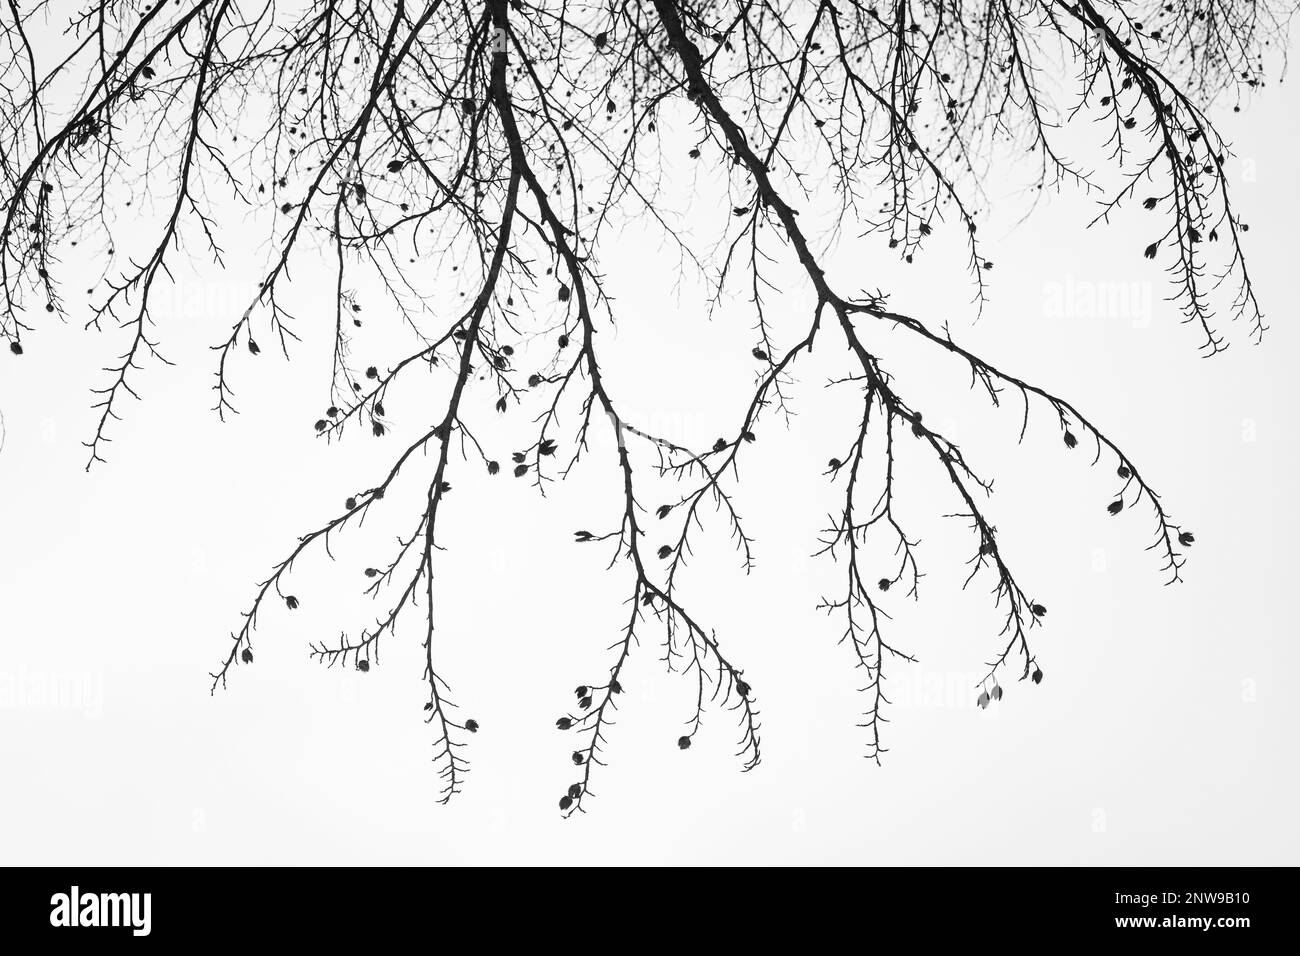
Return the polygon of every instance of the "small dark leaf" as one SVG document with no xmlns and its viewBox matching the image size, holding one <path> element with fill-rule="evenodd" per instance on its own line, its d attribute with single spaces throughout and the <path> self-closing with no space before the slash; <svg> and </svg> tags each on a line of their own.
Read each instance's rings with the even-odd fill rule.
<svg viewBox="0 0 1300 956">
<path fill-rule="evenodd" d="M 620 694 L 622 690 L 621 684 L 616 680 L 612 680 L 609 685 L 609 689 L 612 694 Z"/>
<path fill-rule="evenodd" d="M 471 733 L 477 733 L 480 726 L 476 720 L 472 719 L 468 719 L 465 723 L 465 729 Z"/>
<path fill-rule="evenodd" d="M 656 510 L 656 514 L 659 519 L 665 518 L 672 510 L 672 505 L 660 505 Z"/>
<path fill-rule="evenodd" d="M 1031 675 L 1031 679 L 1033 683 L 1038 684 L 1042 682 L 1043 673 L 1040 668 L 1036 668 Z"/>
<path fill-rule="evenodd" d="M 487 462 L 487 470 L 490 475 L 495 475 L 499 473 L 500 469 L 500 463 L 494 460 L 492 460 Z"/>
<path fill-rule="evenodd" d="M 664 559 L 668 558 L 672 551 L 671 547 L 667 545 L 659 547 L 657 554 L 660 559 Z"/>
<path fill-rule="evenodd" d="M 767 361 L 769 357 L 767 352 L 762 347 L 755 347 L 752 351 L 753 357 L 761 361 Z"/>
<path fill-rule="evenodd" d="M 244 648 L 241 653 L 241 659 L 243 663 L 253 663 L 253 654 L 250 648 Z"/>
<path fill-rule="evenodd" d="M 567 810 L 572 806 L 573 801 L 571 797 L 566 794 L 566 795 L 561 798 L 559 802 L 559 807 L 562 811 Z"/>
<path fill-rule="evenodd" d="M 1110 515 L 1117 515 L 1122 511 L 1124 504 L 1121 499 L 1117 499 L 1107 506 L 1107 510 Z"/>
<path fill-rule="evenodd" d="M 1195 541 L 1195 537 L 1191 532 L 1185 531 L 1178 534 L 1178 540 L 1179 544 L 1185 547 L 1191 546 Z"/>
<path fill-rule="evenodd" d="M 677 746 L 682 750 L 690 749 L 691 743 L 691 738 L 684 735 L 678 739 Z"/>
<path fill-rule="evenodd" d="M 567 717 L 561 717 L 556 722 L 556 728 L 562 731 L 569 730 L 572 726 L 572 720 Z"/>
<path fill-rule="evenodd" d="M 1035 603 L 1036 604 L 1031 605 L 1031 613 L 1036 617 L 1044 617 L 1048 611 L 1043 605 Z"/>
<path fill-rule="evenodd" d="M 518 478 L 523 476 L 527 473 L 529 469 L 527 464 L 517 464 L 513 471 L 514 476 Z"/>
<path fill-rule="evenodd" d="M 1074 448 L 1077 444 L 1077 438 L 1072 432 L 1066 431 L 1063 437 L 1063 441 L 1067 448 Z"/>
<path fill-rule="evenodd" d="M 400 160 L 393 160 L 388 163 L 386 168 L 389 173 L 398 173 L 404 168 L 404 162 Z"/>
<path fill-rule="evenodd" d="M 557 292 L 558 301 L 564 302 L 568 301 L 570 297 L 571 291 L 568 285 L 560 282 Z"/>
<path fill-rule="evenodd" d="M 881 591 L 888 591 L 891 585 L 891 580 L 883 578 L 878 581 L 878 586 Z"/>
<path fill-rule="evenodd" d="M 1120 465 L 1117 470 L 1117 475 L 1122 479 L 1127 479 L 1131 477 L 1131 471 L 1126 465 Z"/>
<path fill-rule="evenodd" d="M 364 673 L 369 671 L 370 667 L 370 662 L 366 659 L 359 659 L 356 664 L 356 669 Z"/>
<path fill-rule="evenodd" d="M 290 610 L 295 610 L 299 607 L 300 603 L 296 596 L 291 595 L 285 597 L 285 603 Z"/>
</svg>

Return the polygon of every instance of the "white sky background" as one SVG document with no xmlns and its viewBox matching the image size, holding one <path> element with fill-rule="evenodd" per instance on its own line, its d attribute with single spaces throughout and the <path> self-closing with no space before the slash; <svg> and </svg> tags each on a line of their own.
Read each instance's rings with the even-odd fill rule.
<svg viewBox="0 0 1300 956">
<path fill-rule="evenodd" d="M 603 681 L 631 582 L 604 550 L 572 544 L 573 529 L 605 530 L 617 522 L 617 477 L 608 440 L 598 440 L 574 477 L 542 498 L 524 482 L 454 463 L 439 582 L 438 651 L 462 714 L 480 721 L 464 793 L 438 808 L 429 729 L 422 724 L 418 613 L 366 676 L 309 662 L 306 646 L 374 617 L 360 576 L 419 515 L 400 493 L 368 531 L 337 541 L 333 568 L 316 554 L 292 578 L 301 610 L 269 609 L 256 636 L 257 661 L 210 698 L 208 682 L 257 583 L 294 543 L 386 471 L 402 440 L 434 420 L 415 392 L 387 400 L 396 433 L 379 441 L 357 431 L 329 447 L 310 428 L 326 402 L 329 290 L 305 255 L 296 264 L 302 344 L 287 364 L 266 334 L 258 360 L 240 351 L 235 376 L 241 415 L 222 425 L 212 413 L 213 352 L 246 302 L 248 253 L 236 211 L 231 270 L 182 272 L 157 315 L 172 368 L 151 364 L 100 468 L 85 474 L 90 394 L 119 339 L 81 331 L 81 314 L 29 336 L 23 360 L 0 359 L 0 767 L 0 861 L 8 863 L 1296 863 L 1294 735 L 1300 703 L 1283 683 L 1299 664 L 1289 606 L 1297 529 L 1293 310 L 1300 103 L 1287 83 L 1268 87 L 1243 114 L 1218 116 L 1238 155 L 1227 164 L 1269 333 L 1260 348 L 1234 327 L 1228 353 L 1204 361 L 1193 329 L 1179 325 L 1160 267 L 1140 257 L 1151 230 L 1139 209 L 1085 233 L 1090 203 L 1066 190 L 1012 228 L 1028 204 L 1010 179 L 988 183 L 995 213 L 980 234 L 995 265 L 986 317 L 972 325 L 964 274 L 943 236 L 911 267 L 896 265 L 879 240 L 842 242 L 828 259 L 838 289 L 887 288 L 893 306 L 951 331 L 975 353 L 1072 401 L 1133 458 L 1175 517 L 1198 536 L 1181 585 L 1164 588 L 1145 512 L 1107 517 L 1114 465 L 1063 448 L 1049 413 L 1040 408 L 1018 447 L 1019 401 L 992 415 L 952 363 L 889 351 L 904 395 L 958 440 L 972 465 L 997 481 L 988 510 L 1019 580 L 1050 612 L 1037 640 L 1043 685 L 1009 684 L 1003 701 L 981 713 L 973 689 L 1001 626 L 981 580 L 960 592 L 970 544 L 937 464 L 909 450 L 900 457 L 901 508 L 922 541 L 922 603 L 891 602 L 893 640 L 921 661 L 892 667 L 884 767 L 863 761 L 861 676 L 816 600 L 840 585 L 839 569 L 809 555 L 837 495 L 819 472 L 849 445 L 856 396 L 821 385 L 839 371 L 840 341 L 828 335 L 803 373 L 790 429 L 768 417 L 745 461 L 738 502 L 757 543 L 758 568 L 746 579 L 716 520 L 682 590 L 753 684 L 763 718 L 763 764 L 739 774 L 732 714 L 713 710 L 690 752 L 673 745 L 689 712 L 690 682 L 666 673 L 650 640 L 637 650 L 587 815 L 562 821 L 555 804 L 572 778 L 572 737 L 553 728 L 578 683 Z M 621 325 L 601 333 L 607 376 L 629 415 L 699 445 L 733 431 L 753 376 L 751 316 L 738 302 L 709 318 L 664 244 L 644 225 L 627 227 L 602 255 Z M 700 239 L 716 235 L 729 201 L 707 182 L 688 220 Z M 774 307 L 789 345 L 807 324 L 806 299 L 795 292 Z M 497 458 L 508 460 L 511 429 L 492 426 Z"/>
</svg>

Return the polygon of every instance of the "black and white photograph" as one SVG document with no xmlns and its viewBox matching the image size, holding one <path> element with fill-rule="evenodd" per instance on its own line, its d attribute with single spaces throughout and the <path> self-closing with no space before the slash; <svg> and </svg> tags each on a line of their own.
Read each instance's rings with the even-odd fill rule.
<svg viewBox="0 0 1300 956">
<path fill-rule="evenodd" d="M 1060 932 L 1246 934 L 1269 923 L 1267 871 L 1300 864 L 1300 698 L 1284 684 L 1300 667 L 1291 599 L 1300 536 L 1296 276 L 1300 255 L 1300 101 L 1288 66 L 1297 3 L 1279 0 L 3 0 L 0 30 L 0 863 L 54 886 L 3 920 L 129 938 L 201 930 L 163 896 L 169 884 L 295 869 L 307 895 L 367 868 L 683 867 L 892 868 L 918 889 L 932 878 L 1031 885 L 1045 868 L 1073 873 L 1089 887 L 1035 914 Z"/>
</svg>

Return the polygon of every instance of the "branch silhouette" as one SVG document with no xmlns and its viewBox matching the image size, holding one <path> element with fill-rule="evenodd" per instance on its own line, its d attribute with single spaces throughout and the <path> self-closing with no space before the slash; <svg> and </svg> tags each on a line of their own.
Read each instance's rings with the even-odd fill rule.
<svg viewBox="0 0 1300 956">
<path fill-rule="evenodd" d="M 996 408 L 1018 406 L 1022 442 L 1032 413 L 1047 414 L 1066 448 L 1114 470 L 1115 495 L 1101 505 L 1114 518 L 1144 512 L 1164 580 L 1178 582 L 1195 535 L 1176 521 L 1132 458 L 1074 404 L 1020 370 L 1002 369 L 957 342 L 945 317 L 912 315 L 832 269 L 826 253 L 847 225 L 864 228 L 855 241 L 910 262 L 941 231 L 959 232 L 975 317 L 987 313 L 990 260 L 978 235 L 990 166 L 1009 150 L 1029 157 L 1034 192 L 1070 186 L 1097 202 L 1096 225 L 1135 208 L 1150 241 L 1132 252 L 1167 270 L 1172 299 L 1207 356 L 1266 333 L 1224 167 L 1230 149 L 1209 117 L 1213 104 L 1239 104 L 1264 82 L 1265 53 L 1282 56 L 1292 6 L 1278 0 L 992 0 L 971 6 L 946 0 L 608 0 L 484 0 L 480 3 L 308 0 L 288 7 L 223 0 L 125 1 L 60 10 L 58 3 L 0 9 L 0 37 L 9 52 L 0 87 L 0 338 L 20 357 L 50 319 L 74 316 L 116 343 L 94 394 L 87 470 L 100 463 L 149 366 L 165 362 L 168 318 L 158 301 L 178 262 L 226 267 L 221 231 L 242 214 L 267 231 L 256 288 L 213 345 L 214 410 L 221 419 L 238 412 L 232 376 L 274 342 L 288 358 L 309 333 L 285 293 L 300 262 L 328 282 L 331 349 L 317 436 L 333 443 L 357 431 L 387 437 L 394 387 L 424 377 L 441 388 L 436 420 L 383 465 L 376 483 L 295 542 L 257 587 L 211 677 L 213 693 L 253 660 L 260 613 L 270 605 L 301 606 L 289 587 L 297 563 L 381 509 L 406 474 L 425 489 L 390 557 L 365 569 L 361 588 L 384 608 L 371 626 L 310 647 L 313 660 L 369 672 L 404 621 L 419 622 L 440 802 L 459 793 L 470 765 L 463 748 L 481 726 L 454 701 L 434 625 L 452 594 L 440 585 L 441 526 L 452 484 L 502 473 L 480 404 L 503 417 L 534 406 L 505 467 L 543 494 L 607 441 L 613 452 L 593 465 L 617 485 L 619 507 L 573 537 L 609 551 L 609 571 L 626 579 L 626 614 L 611 626 L 608 673 L 576 686 L 575 703 L 556 717 L 578 777 L 559 801 L 565 815 L 583 810 L 608 753 L 628 662 L 649 642 L 694 691 L 677 746 L 688 749 L 712 707 L 732 715 L 741 767 L 755 768 L 762 753 L 756 694 L 724 641 L 726 623 L 706 620 L 683 594 L 697 541 L 725 533 L 749 571 L 756 545 L 736 499 L 752 444 L 788 407 L 815 346 L 842 347 L 851 369 L 833 383 L 858 422 L 822 471 L 838 496 L 815 553 L 840 567 L 843 589 L 821 600 L 863 682 L 866 756 L 878 763 L 885 752 L 886 670 L 916 660 L 890 628 L 890 601 L 920 599 L 921 554 L 895 503 L 912 481 L 897 453 L 910 443 L 944 479 L 949 500 L 935 508 L 969 528 L 966 585 L 986 585 L 1000 619 L 973 702 L 988 708 L 1012 682 L 1044 678 L 1034 641 L 1048 611 L 996 530 L 992 483 L 918 404 L 917 389 L 878 341 L 904 343 L 969 370 L 971 391 Z M 638 216 L 709 290 L 705 310 L 742 301 L 753 312 L 754 338 L 743 345 L 759 368 L 732 425 L 708 448 L 694 448 L 629 416 L 626 388 L 608 375 L 607 330 L 621 314 L 599 262 L 616 223 Z M 688 126 L 692 162 L 711 164 L 728 182 L 728 210 L 716 249 L 704 249 L 672 205 L 674 184 L 660 162 L 678 140 L 660 124 Z M 414 344 L 383 365 L 358 362 L 369 281 Z M 779 321 L 770 308 L 783 263 L 795 267 L 814 300 L 805 314 Z M 126 249 L 122 211 L 161 208 L 142 253 Z M 106 266 L 90 281 L 63 273 L 63 256 L 78 242 Z M 798 207 L 831 196 L 840 215 L 830 231 L 806 225 Z M 454 305 L 429 290 L 433 274 L 456 277 Z M 90 285 L 86 308 L 70 306 L 66 283 Z M 666 501 L 652 503 L 664 479 L 676 488 Z"/>
</svg>

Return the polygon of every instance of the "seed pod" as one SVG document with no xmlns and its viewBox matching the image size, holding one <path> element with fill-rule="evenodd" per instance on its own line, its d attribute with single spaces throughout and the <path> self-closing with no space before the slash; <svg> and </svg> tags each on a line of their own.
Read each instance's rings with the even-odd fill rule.
<svg viewBox="0 0 1300 956">
<path fill-rule="evenodd" d="M 299 606 L 299 601 L 293 594 L 285 597 L 286 606 L 291 610 L 296 610 Z"/>
<path fill-rule="evenodd" d="M 1040 668 L 1036 668 L 1031 675 L 1031 679 L 1034 684 L 1041 684 L 1043 673 Z"/>
<path fill-rule="evenodd" d="M 878 585 L 879 589 L 883 592 L 888 591 L 891 585 L 891 580 L 883 578 L 878 581 Z"/>
<path fill-rule="evenodd" d="M 582 765 L 584 762 L 584 757 L 582 753 L 577 751 L 574 751 L 571 756 L 573 763 L 578 766 Z"/>
<path fill-rule="evenodd" d="M 751 690 L 750 684 L 742 680 L 738 680 L 736 683 L 736 690 L 740 697 L 747 699 Z"/>
<path fill-rule="evenodd" d="M 571 296 L 571 291 L 568 285 L 564 283 L 560 283 L 557 292 L 557 299 L 562 302 L 567 302 Z"/>
<path fill-rule="evenodd" d="M 465 729 L 471 733 L 476 733 L 479 729 L 479 725 L 477 721 L 473 719 L 468 719 L 465 723 Z"/>
<path fill-rule="evenodd" d="M 242 662 L 247 664 L 253 662 L 253 654 L 250 648 L 244 648 L 241 653 L 241 658 Z"/>
<path fill-rule="evenodd" d="M 677 746 L 682 750 L 690 749 L 691 743 L 691 737 L 685 735 L 680 737 L 677 742 Z"/>
<path fill-rule="evenodd" d="M 490 475 L 495 475 L 499 473 L 500 469 L 500 463 L 494 460 L 492 460 L 487 463 L 487 470 Z"/>
<path fill-rule="evenodd" d="M 1077 438 L 1073 433 L 1067 430 L 1064 434 L 1063 441 L 1067 448 L 1073 449 L 1077 444 Z"/>
<path fill-rule="evenodd" d="M 1131 471 L 1126 465 L 1120 465 L 1117 470 L 1118 477 L 1126 480 L 1131 477 Z"/>
<path fill-rule="evenodd" d="M 569 730 L 572 726 L 572 720 L 567 717 L 561 717 L 556 722 L 556 728 L 562 731 Z"/>
<path fill-rule="evenodd" d="M 609 685 L 609 689 L 612 694 L 620 694 L 622 690 L 621 684 L 617 680 L 613 680 Z"/>
<path fill-rule="evenodd" d="M 668 505 L 661 505 L 656 510 L 656 514 L 659 519 L 663 519 L 670 513 L 672 506 Z"/>
<path fill-rule="evenodd" d="M 671 547 L 667 545 L 659 547 L 657 554 L 660 559 L 664 559 L 668 558 L 672 551 Z"/>
<path fill-rule="evenodd" d="M 1001 700 L 1003 695 L 1003 691 L 1000 685 L 995 685 L 991 693 L 991 698 L 995 701 Z"/>
<path fill-rule="evenodd" d="M 1042 617 L 1046 615 L 1047 609 L 1041 604 L 1036 603 L 1031 605 L 1031 613 L 1036 617 Z"/>
<path fill-rule="evenodd" d="M 563 349 L 567 347 L 569 343 L 569 338 L 567 334 L 561 334 L 558 339 L 557 343 L 559 348 Z"/>
<path fill-rule="evenodd" d="M 324 419 L 319 419 L 321 420 L 317 420 L 314 427 L 317 432 L 322 432 L 326 430 L 328 426 L 328 422 Z"/>
<path fill-rule="evenodd" d="M 1183 531 L 1178 536 L 1178 540 L 1179 544 L 1185 547 L 1191 546 L 1195 541 L 1195 537 L 1191 532 Z"/>
<path fill-rule="evenodd" d="M 364 673 L 368 672 L 370 668 L 370 662 L 366 659 L 359 659 L 356 663 L 356 669 Z"/>
<path fill-rule="evenodd" d="M 579 701 L 580 708 L 585 710 L 590 708 L 592 704 L 592 696 L 584 696 Z"/>
<path fill-rule="evenodd" d="M 575 783 L 570 785 L 568 791 L 568 795 L 575 800 L 580 797 L 582 791 L 581 784 Z"/>
<path fill-rule="evenodd" d="M 752 354 L 755 359 L 762 361 L 767 361 L 769 358 L 768 353 L 760 347 L 756 347 L 752 350 Z"/>
<path fill-rule="evenodd" d="M 513 471 L 514 477 L 523 477 L 528 471 L 528 464 L 518 464 Z"/>
<path fill-rule="evenodd" d="M 400 172 L 404 166 L 404 162 L 400 160 L 392 160 L 387 165 L 387 171 L 394 174 Z"/>
<path fill-rule="evenodd" d="M 248 349 L 251 354 L 256 355 L 260 354 L 260 348 L 256 342 L 250 338 L 248 342 Z"/>
<path fill-rule="evenodd" d="M 839 459 L 835 458 L 831 458 L 828 463 L 829 469 L 834 470 L 838 470 L 843 464 Z"/>
<path fill-rule="evenodd" d="M 354 510 L 357 506 L 357 499 L 354 497 L 349 497 L 345 502 L 345 508 L 349 511 Z"/>
<path fill-rule="evenodd" d="M 23 346 L 16 340 L 12 340 L 9 345 L 9 348 L 12 354 L 16 356 L 21 356 L 23 353 Z"/>
<path fill-rule="evenodd" d="M 559 807 L 562 811 L 569 809 L 573 802 L 572 798 L 566 795 L 561 798 L 559 802 Z"/>
<path fill-rule="evenodd" d="M 985 708 L 988 706 L 990 699 L 987 692 L 982 692 L 977 699 L 977 703 L 980 708 Z"/>
<path fill-rule="evenodd" d="M 1113 516 L 1118 514 L 1123 510 L 1124 504 L 1122 499 L 1117 499 L 1108 505 L 1107 508 L 1108 513 Z"/>
</svg>

